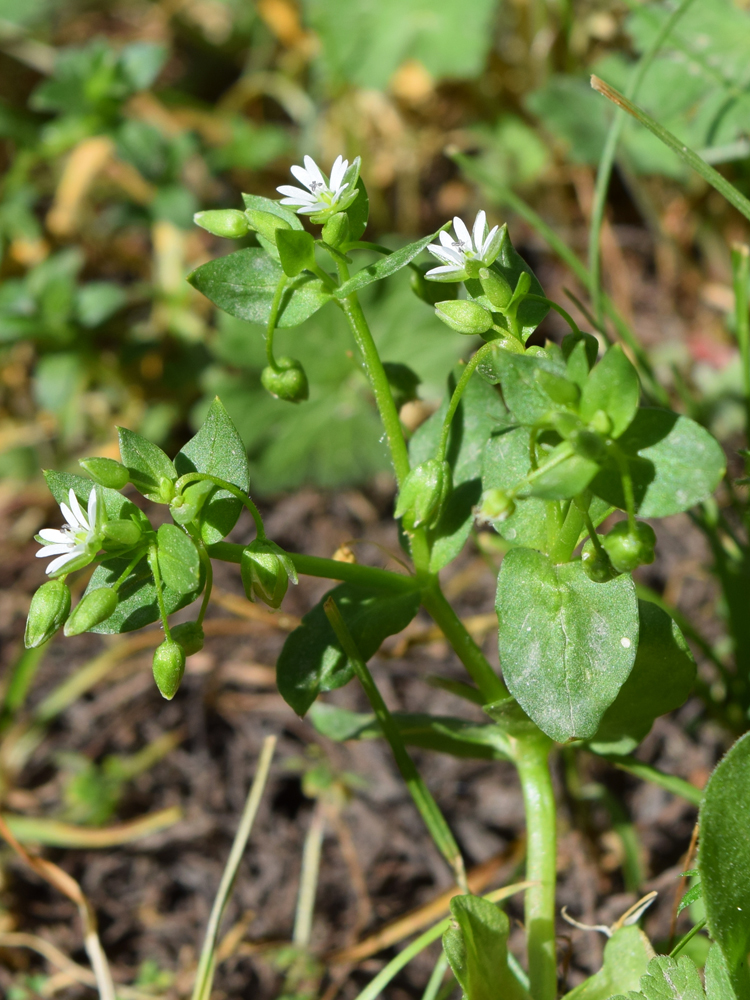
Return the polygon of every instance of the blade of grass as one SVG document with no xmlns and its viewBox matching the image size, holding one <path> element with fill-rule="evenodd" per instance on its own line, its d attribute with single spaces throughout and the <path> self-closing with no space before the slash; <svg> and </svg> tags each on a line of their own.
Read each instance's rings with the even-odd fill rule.
<svg viewBox="0 0 750 1000">
<path fill-rule="evenodd" d="M 276 736 L 269 736 L 264 741 L 259 758 L 256 772 L 240 821 L 239 825 L 211 912 L 201 953 L 191 1000 L 209 1000 L 212 987 L 215 968 L 217 943 L 222 920 L 265 788 L 276 743 Z"/>
<path fill-rule="evenodd" d="M 392 751 L 400 772 L 424 821 L 433 840 L 452 870 L 457 883 L 464 893 L 468 891 L 464 862 L 452 833 L 441 811 L 417 770 L 407 751 L 399 730 L 380 693 L 333 599 L 329 598 L 324 605 L 324 611 L 361 684 Z"/>
<path fill-rule="evenodd" d="M 731 251 L 731 256 L 735 302 L 735 331 L 740 350 L 746 415 L 746 441 L 750 441 L 750 318 L 748 296 L 748 284 L 750 280 L 750 248 L 743 244 L 733 244 Z"/>
<path fill-rule="evenodd" d="M 449 963 L 444 951 L 438 959 L 435 965 L 422 997 L 422 1000 L 435 1000 L 443 982 Z"/>
<path fill-rule="evenodd" d="M 610 127 L 598 167 L 590 225 L 588 258 L 590 279 L 590 293 L 594 309 L 594 313 L 600 325 L 603 321 L 603 312 L 601 278 L 600 244 L 601 230 L 609 185 L 616 152 L 623 126 L 626 120 L 624 112 L 618 111 Z M 627 98 L 634 99 L 653 61 L 678 21 L 695 0 L 682 0 L 681 4 L 675 9 L 656 36 L 650 48 L 643 54 L 628 84 Z"/>
<path fill-rule="evenodd" d="M 293 931 L 293 943 L 300 948 L 309 949 L 312 930 L 312 925 L 320 862 L 321 851 L 325 827 L 325 814 L 322 800 L 317 801 L 305 840 L 303 851 L 298 898 Z"/>
<path fill-rule="evenodd" d="M 614 104 L 629 114 L 643 125 L 665 145 L 671 149 L 716 190 L 725 197 L 728 202 L 750 221 L 750 201 L 736 188 L 694 151 L 683 143 L 672 133 L 661 125 L 643 109 L 631 101 L 624 95 L 593 74 L 591 80 L 592 88 Z"/>
<path fill-rule="evenodd" d="M 616 768 L 663 788 L 670 793 L 680 796 L 696 806 L 700 805 L 704 794 L 701 790 L 684 779 L 678 777 L 665 774 L 652 766 L 629 757 L 623 757 L 607 754 L 600 754 L 602 758 L 607 760 Z"/>
</svg>

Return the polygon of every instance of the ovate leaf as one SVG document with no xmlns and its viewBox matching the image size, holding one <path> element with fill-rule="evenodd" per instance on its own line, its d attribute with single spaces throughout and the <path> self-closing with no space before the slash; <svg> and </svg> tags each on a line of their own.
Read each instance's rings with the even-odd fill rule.
<svg viewBox="0 0 750 1000">
<path fill-rule="evenodd" d="M 169 498 L 163 494 L 161 487 L 163 481 L 173 482 L 178 478 L 174 465 L 163 450 L 141 435 L 126 428 L 118 427 L 119 443 L 122 463 L 127 467 L 134 485 L 146 498 L 155 502 L 168 502 Z"/>
<path fill-rule="evenodd" d="M 494 904 L 478 896 L 465 895 L 453 897 L 449 903 L 454 925 L 443 934 L 443 948 L 446 956 L 467 1000 L 527 1000 L 529 995 L 510 970 L 507 963 L 507 940 L 510 928 L 508 917 Z"/>
<path fill-rule="evenodd" d="M 598 753 L 629 753 L 645 738 L 656 718 L 680 707 L 687 699 L 695 679 L 696 667 L 691 653 L 678 626 L 670 617 L 653 603 L 639 600 L 639 635 L 637 652 L 632 671 L 620 690 L 614 702 L 605 712 L 591 746 Z"/>
<path fill-rule="evenodd" d="M 706 992 L 709 1000 L 738 1000 L 731 982 L 724 957 L 718 944 L 714 943 L 710 947 L 704 971 Z"/>
<path fill-rule="evenodd" d="M 611 436 L 618 439 L 631 423 L 637 411 L 640 393 L 640 386 L 636 370 L 624 353 L 620 345 L 612 345 L 591 372 L 583 387 L 579 411 L 581 419 L 588 424 L 599 410 L 604 411 L 612 422 Z"/>
<path fill-rule="evenodd" d="M 180 477 L 194 471 L 216 476 L 236 486 L 246 494 L 249 490 L 249 469 L 246 451 L 238 432 L 220 400 L 216 398 L 211 404 L 200 430 L 181 450 L 175 458 L 175 466 Z M 206 544 L 211 544 L 224 538 L 234 526 L 242 509 L 242 502 L 226 490 L 218 489 L 201 509 L 201 536 Z"/>
<path fill-rule="evenodd" d="M 708 927 L 711 937 L 720 947 L 732 987 L 740 1000 L 750 998 L 750 971 L 748 967 L 750 942 L 750 734 L 745 734 L 734 745 L 719 763 L 707 784 L 700 813 L 700 844 L 698 866 L 700 872 Z"/>
<path fill-rule="evenodd" d="M 328 597 L 333 598 L 363 658 L 367 660 L 372 657 L 387 636 L 400 632 L 416 615 L 420 602 L 418 593 L 386 594 L 343 584 L 326 594 L 314 608 L 303 617 L 301 625 L 288 636 L 277 662 L 277 684 L 280 693 L 297 714 L 304 715 L 321 692 L 335 689 L 347 683 L 353 675 L 353 670 L 336 637 L 323 610 L 323 604 Z"/>
<path fill-rule="evenodd" d="M 587 739 L 595 734 L 606 709 L 612 704 L 633 667 L 638 639 L 638 611 L 633 580 L 625 574 L 605 584 L 592 583 L 583 571 L 580 561 L 558 565 L 535 550 L 518 548 L 510 551 L 504 558 L 498 580 L 496 607 L 499 623 L 499 648 L 501 667 L 509 690 L 532 720 L 551 738 L 562 743 L 572 739 Z"/>
<path fill-rule="evenodd" d="M 160 615 L 153 578 L 145 555 L 118 590 L 118 604 L 113 614 L 105 621 L 89 631 L 101 634 L 117 634 L 137 630 L 157 620 Z M 86 589 L 86 593 L 104 586 L 110 586 L 118 580 L 129 564 L 129 557 L 106 559 L 96 568 Z M 180 594 L 165 586 L 163 592 L 167 614 L 171 614 L 193 601 L 196 593 Z"/>
<path fill-rule="evenodd" d="M 425 249 L 428 244 L 437 236 L 440 230 L 404 247 L 368 266 L 364 267 L 335 291 L 336 298 L 342 299 L 368 285 L 373 282 L 381 280 L 406 266 Z"/>
<path fill-rule="evenodd" d="M 638 990 L 641 977 L 646 972 L 647 964 L 654 956 L 653 948 L 644 933 L 637 926 L 626 926 L 616 931 L 605 945 L 602 968 L 596 973 L 564 996 L 563 1000 L 608 1000 L 614 993 Z"/>
<path fill-rule="evenodd" d="M 163 582 L 178 595 L 187 595 L 197 590 L 200 577 L 200 559 L 195 544 L 189 536 L 175 524 L 165 523 L 160 526 L 157 533 L 158 549 L 158 563 Z"/>
<path fill-rule="evenodd" d="M 501 350 L 493 354 L 494 365 L 501 383 L 504 400 L 512 415 L 519 424 L 533 425 L 548 413 L 560 408 L 547 393 L 537 376 L 537 372 L 546 372 L 552 375 L 566 376 L 565 366 L 557 361 L 542 355 L 516 354 Z"/>
<path fill-rule="evenodd" d="M 91 491 L 95 487 L 91 480 L 77 475 L 52 470 L 48 470 L 43 473 L 48 486 L 57 503 L 63 503 L 69 504 L 69 491 L 71 487 L 85 513 Z M 141 523 L 147 525 L 147 520 L 138 507 L 116 490 L 103 487 L 99 487 L 99 495 L 103 497 L 106 514 L 109 520 L 128 519 L 134 517 Z"/>
<path fill-rule="evenodd" d="M 711 495 L 723 476 L 726 464 L 724 453 L 717 441 L 702 427 L 690 419 L 662 409 L 641 408 L 628 428 L 619 440 L 618 445 L 627 455 L 632 478 L 637 512 L 643 517 L 662 517 L 688 510 Z M 613 506 L 626 509 L 619 469 L 613 461 L 600 470 L 591 485 L 592 491 Z"/>
</svg>

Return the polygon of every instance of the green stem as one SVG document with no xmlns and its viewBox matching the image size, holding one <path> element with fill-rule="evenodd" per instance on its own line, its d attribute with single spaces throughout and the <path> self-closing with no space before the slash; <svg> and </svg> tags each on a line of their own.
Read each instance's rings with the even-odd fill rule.
<svg viewBox="0 0 750 1000">
<path fill-rule="evenodd" d="M 276 372 L 280 371 L 275 359 L 273 351 L 273 340 L 279 311 L 283 294 L 287 280 L 286 274 L 282 274 L 277 285 L 272 302 L 267 328 L 266 341 L 266 355 L 269 366 Z"/>
<path fill-rule="evenodd" d="M 492 349 L 492 343 L 488 343 L 478 350 L 467 363 L 454 390 L 443 422 L 440 440 L 436 456 L 439 461 L 444 461 L 452 422 L 464 392 L 478 364 Z"/>
<path fill-rule="evenodd" d="M 468 889 L 463 859 L 450 829 L 441 811 L 417 770 L 407 751 L 399 730 L 379 691 L 332 597 L 329 597 L 324 606 L 325 613 L 364 690 L 373 711 L 390 746 L 399 770 L 434 842 L 453 871 L 456 882 L 462 892 L 467 893 Z"/>
<path fill-rule="evenodd" d="M 750 248 L 742 244 L 735 244 L 732 248 L 731 255 L 735 301 L 736 335 L 740 349 L 746 416 L 746 441 L 750 443 L 750 318 L 748 298 L 748 283 L 750 279 Z"/>
<path fill-rule="evenodd" d="M 144 554 L 144 550 L 140 549 L 127 566 L 123 572 L 111 586 L 116 592 L 128 577 L 134 568 L 142 559 Z"/>
<path fill-rule="evenodd" d="M 578 543 L 584 524 L 584 516 L 575 503 L 570 503 L 565 519 L 550 554 L 550 559 L 555 563 L 562 563 L 569 562 Z"/>
<path fill-rule="evenodd" d="M 628 521 L 631 533 L 635 533 L 636 529 L 635 503 L 632 477 L 630 471 L 628 459 L 618 446 L 613 444 L 610 449 L 614 456 L 619 468 L 622 483 Z"/>
<path fill-rule="evenodd" d="M 158 561 L 158 550 L 156 544 L 152 543 L 149 547 L 148 556 L 148 560 L 151 571 L 153 575 L 159 611 L 166 639 L 171 641 L 171 633 L 168 621 L 168 616 L 164 600 L 162 583 Z"/>
<path fill-rule="evenodd" d="M 677 943 L 670 953 L 670 957 L 675 957 L 688 943 L 691 939 L 705 927 L 707 922 L 706 918 L 703 918 Z"/>
<path fill-rule="evenodd" d="M 433 580 L 423 591 L 422 600 L 423 605 L 445 636 L 481 692 L 485 705 L 511 697 L 508 690 L 492 668 L 479 647 L 472 638 L 441 591 L 437 580 Z"/>
<path fill-rule="evenodd" d="M 297 572 L 302 575 L 341 581 L 388 592 L 410 592 L 418 589 L 419 585 L 415 577 L 382 569 L 313 556 L 287 553 L 292 561 Z M 227 562 L 240 564 L 244 546 L 236 543 L 218 542 L 207 546 L 207 552 L 212 558 Z"/>
<path fill-rule="evenodd" d="M 582 514 L 585 526 L 597 555 L 602 559 L 607 559 L 608 555 L 604 549 L 588 510 L 584 510 Z"/>
<path fill-rule="evenodd" d="M 205 585 L 203 599 L 197 620 L 197 625 L 202 625 L 210 600 L 213 583 L 213 572 L 212 561 L 202 540 L 196 538 L 200 558 L 204 566 L 205 572 Z"/>
<path fill-rule="evenodd" d="M 523 301 L 536 301 L 544 303 L 554 310 L 567 322 L 574 334 L 580 335 L 581 332 L 578 326 L 568 312 L 560 305 L 544 296 L 532 294 L 526 294 Z"/>
<path fill-rule="evenodd" d="M 253 518 L 256 528 L 257 538 L 262 539 L 266 537 L 262 518 L 255 504 L 240 488 L 218 477 L 205 473 L 195 472 L 185 474 L 175 482 L 175 493 L 179 492 L 192 481 L 209 481 L 230 493 L 242 502 Z"/>
<path fill-rule="evenodd" d="M 555 942 L 556 829 L 554 796 L 549 766 L 550 741 L 535 736 L 518 740 L 515 758 L 522 789 L 525 807 L 527 836 L 526 879 L 532 883 L 525 896 L 525 919 L 531 1000 L 555 1000 L 557 993 L 557 970 Z"/>
</svg>

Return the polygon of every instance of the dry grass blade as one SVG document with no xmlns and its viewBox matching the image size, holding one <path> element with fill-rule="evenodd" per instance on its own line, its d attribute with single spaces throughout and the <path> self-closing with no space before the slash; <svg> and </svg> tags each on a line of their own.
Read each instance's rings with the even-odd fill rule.
<svg viewBox="0 0 750 1000">
<path fill-rule="evenodd" d="M 173 825 L 184 817 L 181 807 L 175 806 L 160 810 L 131 821 L 102 828 L 82 827 L 52 819 L 16 815 L 5 813 L 1 817 L 10 831 L 21 843 L 33 842 L 56 847 L 79 849 L 106 848 L 127 844 Z"/>
</svg>

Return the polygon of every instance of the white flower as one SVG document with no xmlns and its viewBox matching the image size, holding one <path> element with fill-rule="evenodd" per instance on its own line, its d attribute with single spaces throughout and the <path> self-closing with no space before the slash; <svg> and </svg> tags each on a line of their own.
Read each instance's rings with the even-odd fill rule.
<svg viewBox="0 0 750 1000">
<path fill-rule="evenodd" d="M 455 239 L 444 230 L 439 235 L 441 245 L 431 244 L 426 249 L 442 262 L 442 266 L 434 268 L 426 272 L 425 277 L 437 281 L 461 281 L 477 276 L 480 268 L 490 266 L 498 255 L 502 238 L 502 232 L 497 225 L 488 232 L 485 211 L 481 211 L 477 214 L 471 234 L 461 218 L 455 217 L 453 223 Z"/>
<path fill-rule="evenodd" d="M 64 502 L 59 505 L 66 523 L 59 529 L 42 529 L 35 539 L 44 547 L 36 553 L 36 558 L 46 558 L 56 556 L 46 569 L 47 575 L 53 575 L 64 567 L 68 567 L 67 572 L 81 568 L 93 559 L 100 546 L 101 540 L 101 529 L 104 518 L 104 514 L 95 488 L 90 491 L 87 508 L 87 515 L 83 512 L 73 489 L 69 490 L 70 507 Z"/>
<path fill-rule="evenodd" d="M 293 207 L 298 214 L 317 215 L 324 213 L 325 218 L 312 221 L 323 221 L 331 215 L 344 210 L 353 202 L 357 195 L 357 184 L 360 167 L 360 157 L 356 158 L 351 165 L 339 155 L 333 165 L 329 181 L 311 157 L 307 155 L 304 158 L 304 167 L 296 165 L 291 167 L 291 172 L 305 189 L 289 185 L 278 186 L 277 191 L 286 196 L 281 199 L 281 204 Z"/>
</svg>

